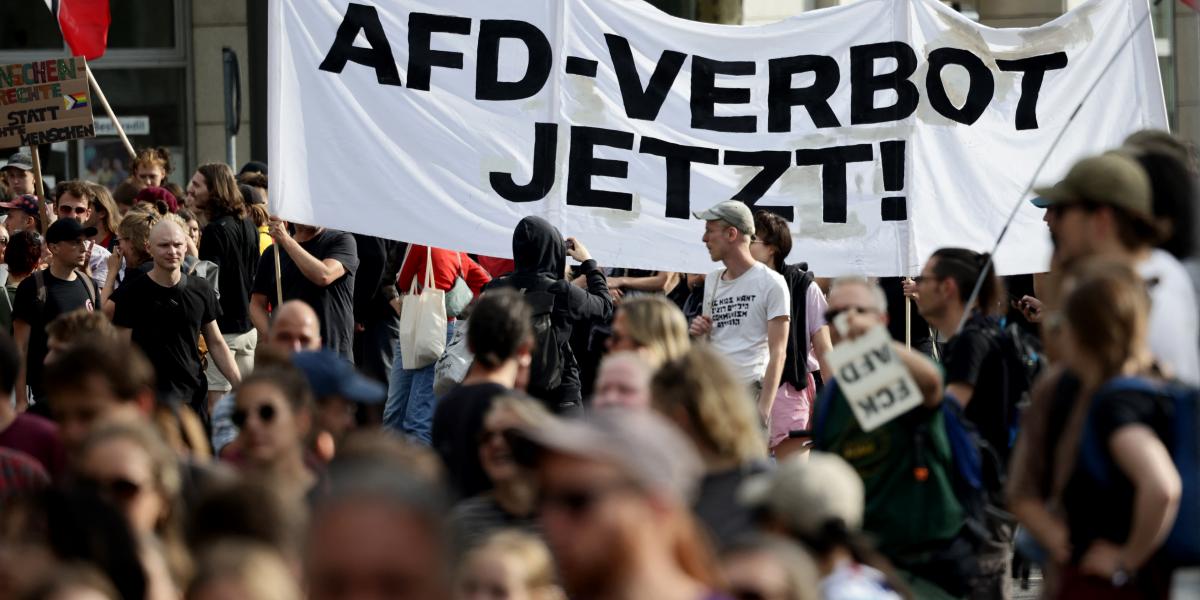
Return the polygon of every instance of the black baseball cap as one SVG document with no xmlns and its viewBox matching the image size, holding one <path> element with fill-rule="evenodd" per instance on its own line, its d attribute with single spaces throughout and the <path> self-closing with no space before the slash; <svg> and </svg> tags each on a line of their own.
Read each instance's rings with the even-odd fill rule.
<svg viewBox="0 0 1200 600">
<path fill-rule="evenodd" d="M 45 238 L 47 243 L 56 243 L 66 241 L 73 241 L 82 237 L 89 238 L 96 235 L 99 231 L 94 227 L 86 227 L 76 219 L 72 218 L 63 218 L 56 221 L 47 229 Z"/>
</svg>

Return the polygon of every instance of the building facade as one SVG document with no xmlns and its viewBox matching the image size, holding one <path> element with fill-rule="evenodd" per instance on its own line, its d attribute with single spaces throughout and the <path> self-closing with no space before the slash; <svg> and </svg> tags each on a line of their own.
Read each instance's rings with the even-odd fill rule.
<svg viewBox="0 0 1200 600">
<path fill-rule="evenodd" d="M 240 127 L 234 146 L 235 162 L 266 159 L 266 70 L 267 0 L 113 0 L 107 55 L 90 65 L 119 119 L 127 125 L 134 147 L 161 146 L 170 149 L 176 160 L 171 179 L 183 186 L 196 164 L 226 160 L 227 146 L 223 49 L 228 48 L 239 58 L 241 102 Z M 1154 6 L 1154 25 L 1172 129 L 1194 142 L 1200 142 L 1200 15 L 1175 0 L 1163 0 Z M 5 0 L 0 3 L 0 65 L 68 55 L 68 51 L 43 0 Z M 87 178 L 108 183 L 119 181 L 129 170 L 129 160 L 116 135 L 101 127 L 102 135 L 93 139 L 56 144 L 44 150 L 47 174 L 54 178 Z M 670 14 L 709 22 L 755 24 L 775 21 L 806 11 L 854 0 L 648 0 Z M 950 3 L 987 25 L 1001 27 L 1038 25 L 1056 17 L 1083 0 L 966 0 Z M 104 113 L 94 106 L 98 118 Z"/>
</svg>

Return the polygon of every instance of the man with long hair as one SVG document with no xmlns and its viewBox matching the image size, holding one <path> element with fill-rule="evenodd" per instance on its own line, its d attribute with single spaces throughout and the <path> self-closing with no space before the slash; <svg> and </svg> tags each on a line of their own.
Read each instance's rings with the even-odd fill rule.
<svg viewBox="0 0 1200 600">
<path fill-rule="evenodd" d="M 257 344 L 258 334 L 250 318 L 249 303 L 259 257 L 258 233 L 248 215 L 246 203 L 239 190 L 231 170 L 226 164 L 210 163 L 199 167 L 189 183 L 187 190 L 188 204 L 200 213 L 207 223 L 202 230 L 199 247 L 199 259 L 210 261 L 218 265 L 218 286 L 221 314 L 217 321 L 227 345 L 233 353 L 240 371 L 249 373 L 253 366 L 254 350 Z M 221 375 L 214 362 L 210 360 L 207 371 L 209 403 L 213 403 L 232 388 L 230 382 Z"/>
</svg>

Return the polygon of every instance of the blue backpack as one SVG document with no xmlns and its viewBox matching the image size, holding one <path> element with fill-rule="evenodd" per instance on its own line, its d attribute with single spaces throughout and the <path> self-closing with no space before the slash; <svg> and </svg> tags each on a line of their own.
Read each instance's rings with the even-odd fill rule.
<svg viewBox="0 0 1200 600">
<path fill-rule="evenodd" d="M 1200 565 L 1200 437 L 1196 434 L 1200 427 L 1200 391 L 1179 384 L 1154 381 L 1142 378 L 1115 378 L 1104 385 L 1096 394 L 1129 392 L 1166 398 L 1172 410 L 1170 421 L 1170 439 L 1164 441 L 1181 478 L 1182 488 L 1178 515 L 1161 551 L 1164 557 L 1175 565 L 1190 566 Z M 1110 480 L 1115 469 L 1092 425 L 1093 415 L 1089 414 L 1088 423 L 1084 430 L 1080 450 L 1080 462 L 1096 480 L 1103 484 Z"/>
</svg>

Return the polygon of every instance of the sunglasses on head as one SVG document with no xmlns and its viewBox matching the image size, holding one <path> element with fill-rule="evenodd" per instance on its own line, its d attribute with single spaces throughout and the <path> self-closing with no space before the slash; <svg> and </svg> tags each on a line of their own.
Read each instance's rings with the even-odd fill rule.
<svg viewBox="0 0 1200 600">
<path fill-rule="evenodd" d="M 269 404 L 263 404 L 258 407 L 256 413 L 260 421 L 264 423 L 268 423 L 272 422 L 276 415 L 276 411 L 274 406 Z M 235 425 L 240 428 L 244 427 L 249 414 L 245 409 L 236 409 L 232 415 L 232 420 Z"/>
<path fill-rule="evenodd" d="M 109 480 L 87 479 L 81 479 L 81 484 L 95 490 L 102 495 L 110 498 L 115 501 L 122 502 L 130 500 L 139 494 L 143 486 L 136 482 L 126 478 L 118 477 Z"/>
</svg>

